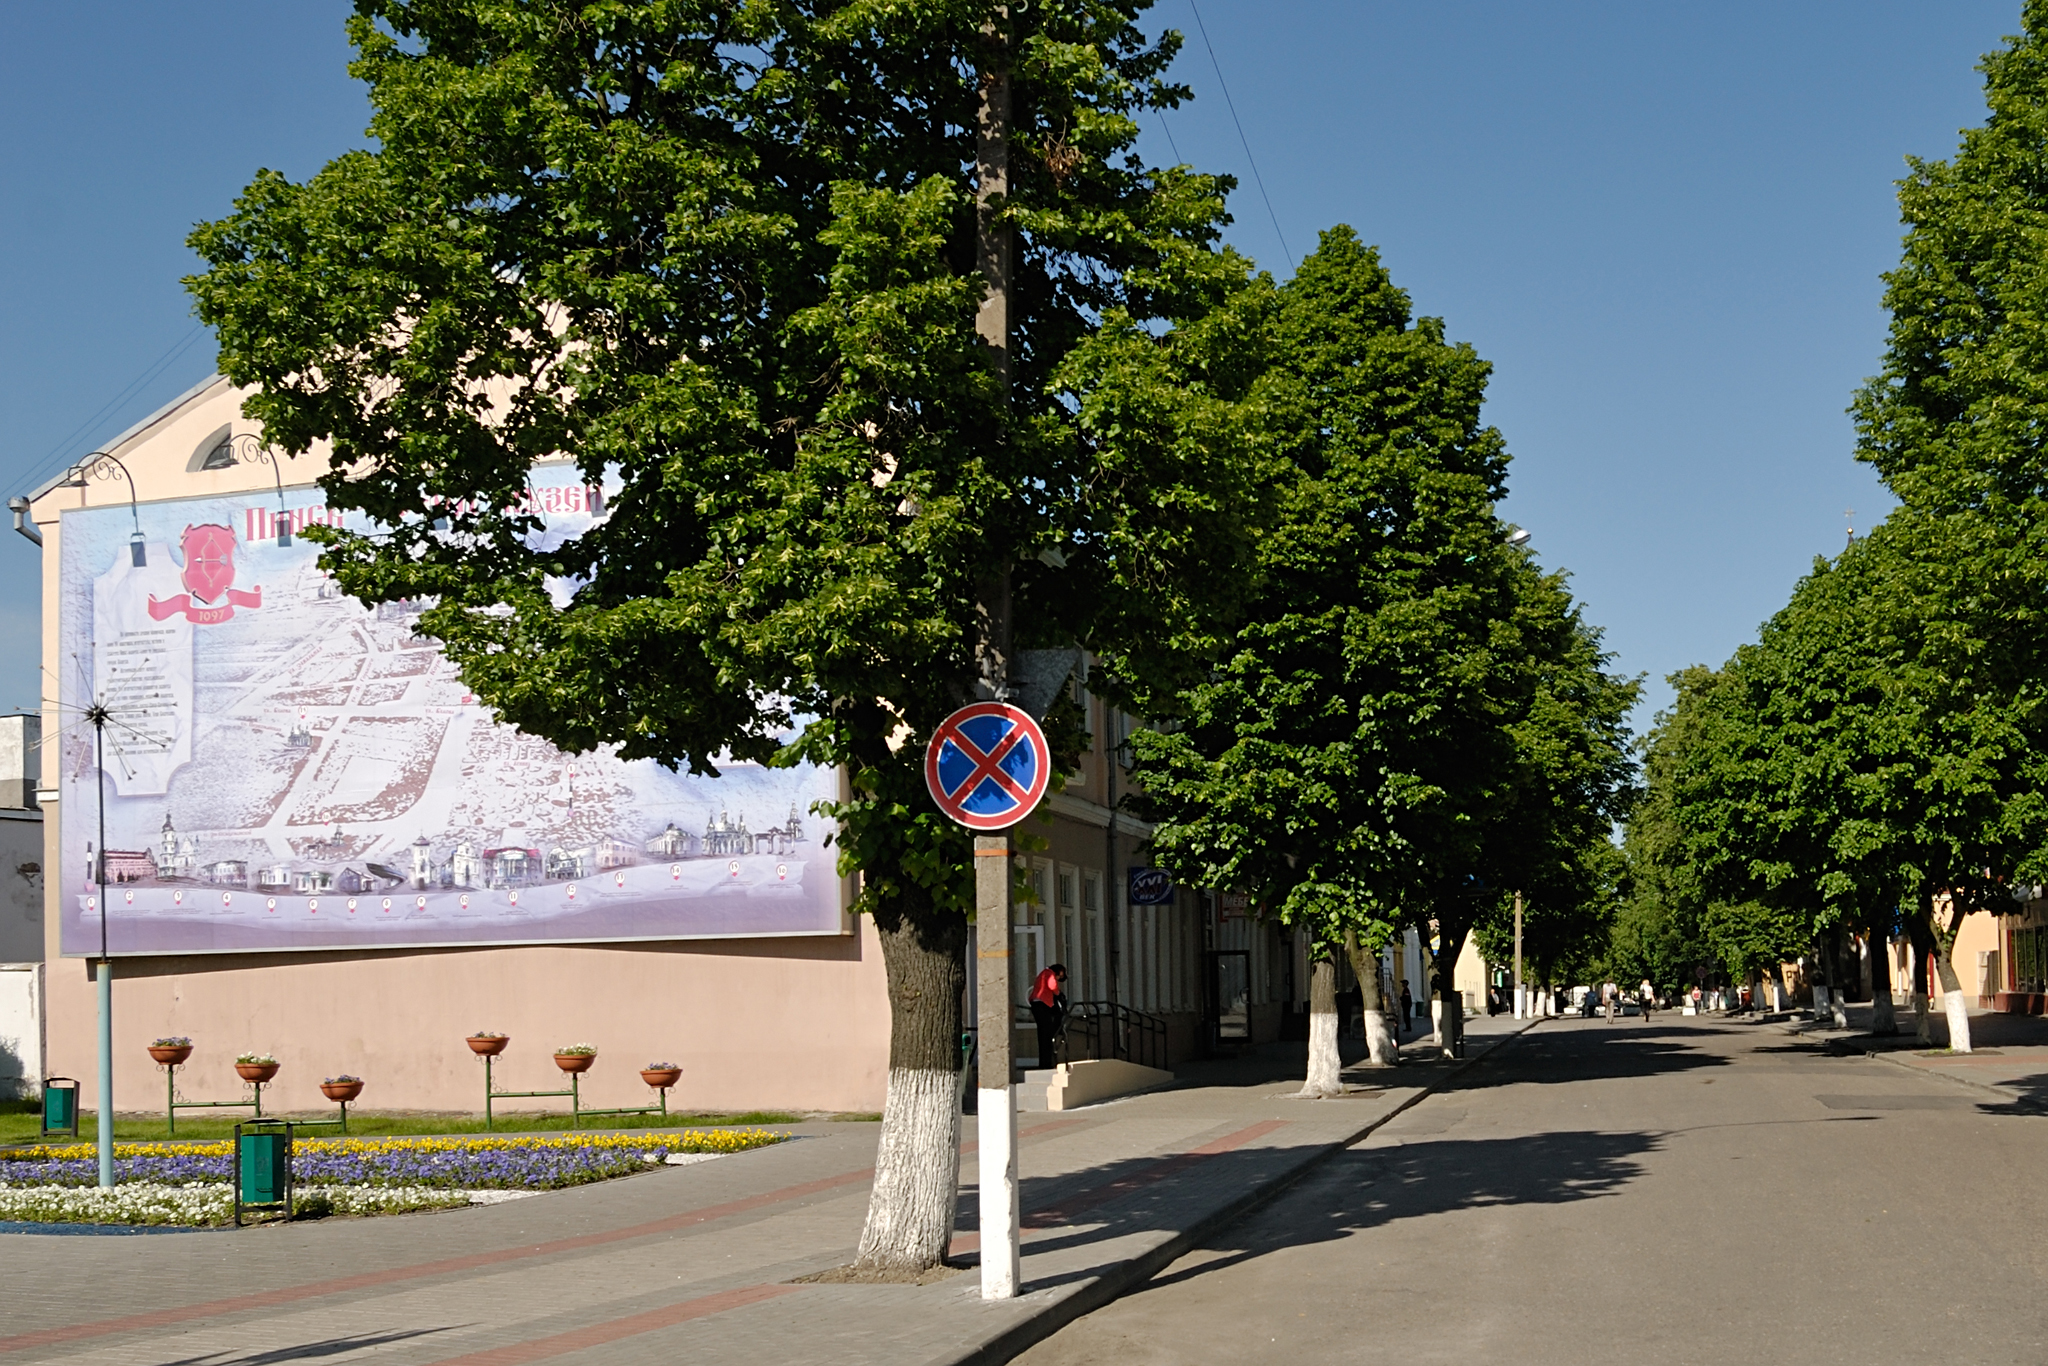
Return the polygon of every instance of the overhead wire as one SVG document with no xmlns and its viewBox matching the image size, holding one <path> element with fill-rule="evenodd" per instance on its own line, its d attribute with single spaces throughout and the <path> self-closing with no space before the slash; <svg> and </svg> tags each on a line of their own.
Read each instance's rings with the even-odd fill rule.
<svg viewBox="0 0 2048 1366">
<path fill-rule="evenodd" d="M 31 485 L 39 478 L 61 464 L 65 454 L 81 435 L 134 396 L 139 390 L 157 377 L 179 356 L 206 332 L 204 323 L 196 323 L 184 335 L 134 379 L 58 442 L 33 466 L 21 477 L 22 483 Z"/>
<path fill-rule="evenodd" d="M 1273 225 L 1283 251 L 1289 261 L 1291 270 L 1296 267 L 1297 262 L 1287 242 L 1261 176 L 1247 138 L 1227 87 L 1221 68 L 1195 0 L 1188 0 L 1214 69 L 1228 109 L 1251 167 L 1254 179 Z"/>
</svg>

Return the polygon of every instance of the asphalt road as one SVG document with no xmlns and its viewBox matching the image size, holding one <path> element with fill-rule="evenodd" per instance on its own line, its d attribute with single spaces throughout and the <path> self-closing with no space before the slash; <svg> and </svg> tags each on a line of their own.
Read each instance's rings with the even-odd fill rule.
<svg viewBox="0 0 2048 1366">
<path fill-rule="evenodd" d="M 1636 1363 L 1705 1360 L 2027 1362 L 2048 1360 L 2048 1114 L 2016 1113 L 1989 1094 L 1872 1059 L 1833 1057 L 1777 1028 L 1660 1015 L 1651 1020 L 1545 1022 L 1319 1169 L 1263 1210 L 1170 1267 L 1146 1287 L 1080 1320 L 1018 1359 L 1030 1365 L 1289 1362 Z"/>
</svg>

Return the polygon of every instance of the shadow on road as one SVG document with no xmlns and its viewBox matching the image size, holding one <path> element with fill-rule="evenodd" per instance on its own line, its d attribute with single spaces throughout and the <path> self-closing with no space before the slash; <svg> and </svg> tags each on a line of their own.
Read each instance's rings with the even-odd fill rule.
<svg viewBox="0 0 2048 1366">
<path fill-rule="evenodd" d="M 1556 1085 L 1596 1080 L 1644 1077 L 1730 1066 L 1731 1059 L 1697 1046 L 1701 1032 L 1680 1027 L 1617 1024 L 1610 1029 L 1581 1029 L 1547 1034 L 1540 1032 L 1524 1036 L 1458 1075 L 1444 1088 L 1449 1091 L 1468 1091 L 1515 1084 Z"/>
<path fill-rule="evenodd" d="M 160 1366 L 272 1366 L 276 1363 L 316 1360 L 453 1330 L 453 1326 L 353 1335 L 269 1349 L 247 1354 L 212 1353 L 164 1362 Z"/>
<path fill-rule="evenodd" d="M 1333 1158 L 1279 1206 L 1228 1231 L 1204 1246 L 1226 1254 L 1159 1276 L 1144 1287 L 1147 1291 L 1246 1262 L 1279 1250 L 1340 1239 L 1399 1221 L 1488 1206 L 1568 1203 L 1611 1195 L 1642 1172 L 1641 1157 L 1661 1146 L 1662 1136 L 1654 1133 L 1575 1131 L 1509 1139 L 1407 1143 L 1395 1148 L 1349 1149 Z"/>
</svg>

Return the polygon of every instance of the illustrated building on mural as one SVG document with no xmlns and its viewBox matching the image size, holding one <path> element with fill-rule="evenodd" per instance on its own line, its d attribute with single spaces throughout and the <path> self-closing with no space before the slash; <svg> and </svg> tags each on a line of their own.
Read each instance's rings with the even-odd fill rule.
<svg viewBox="0 0 2048 1366">
<path fill-rule="evenodd" d="M 188 878 L 196 875 L 199 864 L 197 841 L 191 837 L 181 837 L 174 827 L 170 813 L 166 811 L 162 827 L 158 851 L 156 855 L 156 873 L 159 878 Z"/>
<path fill-rule="evenodd" d="M 133 883 L 153 880 L 157 875 L 157 863 L 150 853 L 139 850 L 110 849 L 104 851 L 104 876 L 107 883 Z"/>
<path fill-rule="evenodd" d="M 647 853 L 663 858 L 673 859 L 687 856 L 690 852 L 691 838 L 671 821 L 659 835 L 647 841 L 644 847 Z"/>
</svg>

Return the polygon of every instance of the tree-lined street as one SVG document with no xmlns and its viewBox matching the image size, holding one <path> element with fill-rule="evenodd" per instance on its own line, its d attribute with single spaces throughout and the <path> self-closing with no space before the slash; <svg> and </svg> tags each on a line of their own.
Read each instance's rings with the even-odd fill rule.
<svg viewBox="0 0 2048 1366">
<path fill-rule="evenodd" d="M 1018 1359 L 1033 1366 L 1377 1360 L 1412 1362 L 1752 1359 L 1852 1362 L 1933 1357 L 1961 1361 L 2034 1360 L 2048 1342 L 2048 1317 L 2035 1294 L 2048 1263 L 2037 1235 L 2048 1197 L 2026 1174 L 2040 1158 L 2043 1119 L 1991 1094 L 1859 1056 L 1838 1056 L 1777 1027 L 1659 1016 L 1643 1020 L 1548 1022 L 1506 1046 L 1133 1294 L 1082 1320 Z"/>
<path fill-rule="evenodd" d="M 284 169 L 255 163 L 181 231 L 191 312 L 217 345 L 218 375 L 13 499 L 17 530 L 44 555 L 44 672 L 77 674 L 16 724 L 9 813 L 49 826 L 20 858 L 22 1009 L 0 1044 L 23 1141 L 0 1145 L 6 1360 L 229 1366 L 368 1357 L 414 1366 L 616 1361 L 979 1363 L 2036 1360 L 2048 1342 L 2039 1157 L 2048 1108 L 2048 175 L 2048 0 L 2016 0 L 2011 36 L 1985 33 L 1973 127 L 1870 185 L 1905 236 L 1861 306 L 1886 320 L 1831 450 L 1881 505 L 1787 562 L 1747 637 L 1703 633 L 1662 690 L 1581 580 L 1550 432 L 1499 396 L 1559 381 L 1490 326 L 1471 252 L 1429 270 L 1387 245 L 1431 196 L 1318 166 L 1353 197 L 1288 240 L 1194 0 L 353 0 L 343 26 L 367 126 Z M 266 1112 L 264 1086 L 327 1068 L 339 1135 L 295 1185 L 292 1130 L 235 1131 L 233 1152 L 168 1147 L 180 1108 Z M 462 1144 L 480 1099 L 558 1105 L 621 1134 Z M 162 772 L 111 780 L 111 695 L 182 717 Z M 1641 464 L 1740 466 L 1672 445 L 1694 408 L 1744 408 L 1756 387 L 1723 382 L 1638 425 Z M 1205 58 L 1251 176 L 1177 145 Z M 117 1055 L 162 1098 L 165 1144 L 115 1144 Z M 1619 410 L 1629 381 L 1545 322 L 1584 411 Z M 413 929 L 363 911 L 361 943 L 325 929 L 374 877 L 411 885 Z M 1464 217 L 1535 223 L 1499 166 L 1470 174 Z M 1616 181 L 1681 158 L 1653 138 L 1609 164 L 1599 129 L 1572 174 Z M 1611 538 L 1684 505 L 1609 474 Z M 207 916 L 190 941 L 109 935 L 188 899 Z M 414 657 L 376 679 L 293 628 Z M 195 1100 L 194 1049 L 250 1086 L 247 1100 Z M 86 1192 L 76 1081 L 92 1067 L 95 1168 Z M 1397 143 L 1399 120 L 1344 115 L 1360 143 Z M 1254 256 L 1240 232 L 1256 202 L 1281 250 Z M 272 810 L 229 789 L 242 768 L 273 776 Z M 222 842 L 291 826 L 307 836 L 224 857 Z M 1777 323 L 1745 317 L 1719 346 L 1746 353 Z M 1693 325 L 1667 312 L 1635 344 L 1654 351 Z M 1594 230 L 1598 200 L 1569 192 L 1553 211 Z M 1699 286 L 1682 260 L 1631 297 Z M 645 922 L 598 915 L 613 893 L 652 905 Z M 380 862 L 339 868 L 345 824 Z M 167 1231 L 132 1243 L 34 1233 Z M 1789 189 L 1749 215 L 1777 232 Z"/>
</svg>

